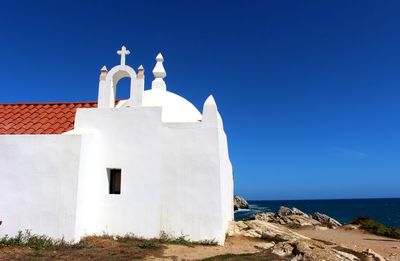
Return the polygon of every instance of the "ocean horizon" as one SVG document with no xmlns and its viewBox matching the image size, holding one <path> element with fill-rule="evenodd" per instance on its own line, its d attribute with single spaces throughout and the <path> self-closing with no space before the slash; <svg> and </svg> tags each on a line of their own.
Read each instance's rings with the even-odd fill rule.
<svg viewBox="0 0 400 261">
<path fill-rule="evenodd" d="M 400 198 L 362 198 L 360 199 L 316 199 L 274 200 L 248 200 L 249 205 L 249 209 L 242 209 L 238 211 L 235 211 L 235 220 L 241 220 L 249 217 L 254 214 L 264 212 L 277 212 L 281 206 L 290 207 L 290 208 L 295 207 L 308 214 L 313 214 L 314 212 L 318 212 L 326 214 L 344 224 L 350 222 L 358 217 L 366 216 L 379 222 L 387 226 L 400 228 Z"/>
</svg>

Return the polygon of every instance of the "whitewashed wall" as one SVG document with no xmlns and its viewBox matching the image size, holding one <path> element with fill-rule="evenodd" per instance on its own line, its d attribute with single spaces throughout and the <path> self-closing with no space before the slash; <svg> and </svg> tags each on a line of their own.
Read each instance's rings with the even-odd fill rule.
<svg viewBox="0 0 400 261">
<path fill-rule="evenodd" d="M 86 235 L 103 233 L 118 234 L 133 233 L 138 236 L 149 238 L 158 237 L 162 230 L 173 236 L 184 235 L 193 240 L 214 239 L 223 244 L 228 221 L 232 218 L 233 209 L 232 202 L 232 194 L 227 198 L 232 189 L 225 190 L 221 187 L 233 185 L 229 180 L 231 167 L 227 152 L 226 141 L 219 142 L 221 134 L 217 126 L 205 126 L 201 123 L 161 123 L 161 107 L 132 107 L 130 108 L 98 109 L 78 109 L 75 124 L 76 131 L 83 133 L 77 205 L 76 238 Z M 108 193 L 107 168 L 121 168 L 121 195 L 113 195 Z M 222 175 L 220 171 L 229 172 Z M 220 145 L 226 146 L 221 150 Z M 226 139 L 222 130 L 222 137 Z"/>
<path fill-rule="evenodd" d="M 75 125 L 75 131 L 66 135 L 10 135 L 0 136 L 0 185 L 2 189 L 0 196 L 0 220 L 4 221 L 0 229 L 0 234 L 13 234 L 22 229 L 32 229 L 33 233 L 44 234 L 57 238 L 63 237 L 77 240 L 86 235 L 107 233 L 123 235 L 129 233 L 148 238 L 158 237 L 161 231 L 176 237 L 184 235 L 193 240 L 215 240 L 223 244 L 228 223 L 233 217 L 233 191 L 232 168 L 229 159 L 227 142 L 221 119 L 217 113 L 215 105 L 211 105 L 206 122 L 177 123 L 162 123 L 162 107 L 99 108 L 77 110 Z M 109 183 L 106 168 L 122 168 L 121 195 L 109 194 Z"/>
<path fill-rule="evenodd" d="M 225 232 L 224 228 L 221 224 L 223 219 L 219 172 L 220 162 L 219 163 L 218 133 L 216 128 L 204 128 L 201 123 L 187 124 L 165 124 L 166 128 L 163 128 L 163 135 L 162 168 L 167 172 L 163 175 L 162 184 L 163 195 L 162 200 L 162 230 L 174 236 L 179 236 L 184 235 L 193 240 L 207 240 L 214 239 L 220 242 L 224 242 Z"/>
<path fill-rule="evenodd" d="M 0 135 L 0 220 L 4 222 L 0 227 L 0 235 L 13 235 L 23 229 L 31 229 L 33 233 L 44 234 L 56 238 L 64 237 L 69 240 L 74 238 L 76 194 L 81 136 L 75 135 L 66 136 L 58 135 Z"/>
<path fill-rule="evenodd" d="M 78 109 L 75 126 L 77 130 L 82 131 L 98 130 L 90 134 L 83 134 L 80 175 L 79 179 L 76 236 L 78 238 L 84 235 L 105 233 L 112 234 L 119 234 L 134 233 L 139 236 L 148 237 L 158 237 L 160 230 L 160 172 L 160 144 L 161 108 L 143 108 L 86 109 Z M 107 168 L 121 168 L 121 195 L 108 194 L 108 186 Z"/>
</svg>

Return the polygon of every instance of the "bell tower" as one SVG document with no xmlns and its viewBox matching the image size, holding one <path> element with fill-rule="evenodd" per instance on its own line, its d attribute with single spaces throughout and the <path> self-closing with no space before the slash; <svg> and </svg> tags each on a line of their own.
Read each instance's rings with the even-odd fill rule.
<svg viewBox="0 0 400 261">
<path fill-rule="evenodd" d="M 124 46 L 122 46 L 120 51 L 118 49 L 117 54 L 121 56 L 120 59 L 120 64 L 114 67 L 108 72 L 105 66 L 101 69 L 99 85 L 98 104 L 98 108 L 115 108 L 116 93 L 117 85 L 119 80 L 126 77 L 131 79 L 130 86 L 130 96 L 126 106 L 142 106 L 142 101 L 144 89 L 144 70 L 142 66 L 139 69 L 140 77 L 138 77 L 136 73 L 132 67 L 126 65 L 126 56 L 130 54 L 130 51 Z"/>
</svg>

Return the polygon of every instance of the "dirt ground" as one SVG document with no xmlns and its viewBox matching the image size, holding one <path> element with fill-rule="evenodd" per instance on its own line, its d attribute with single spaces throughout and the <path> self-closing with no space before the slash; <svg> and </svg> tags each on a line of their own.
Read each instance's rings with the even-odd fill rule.
<svg viewBox="0 0 400 261">
<path fill-rule="evenodd" d="M 236 237 L 228 237 L 224 246 L 198 245 L 187 245 L 169 244 L 161 243 L 157 240 L 145 240 L 133 238 L 91 237 L 87 238 L 88 245 L 82 248 L 62 247 L 43 250 L 37 250 L 26 247 L 0 247 L 0 261 L 17 260 L 109 260 L 206 260 L 210 261 L 221 260 L 289 260 L 293 257 L 279 257 L 272 254 L 270 250 L 263 250 L 262 245 L 268 243 L 264 240 L 255 238 L 234 236 Z M 377 236 L 366 233 L 359 230 L 347 230 L 342 228 L 335 230 L 316 230 L 312 228 L 305 229 L 296 229 L 297 232 L 313 239 L 327 242 L 331 242 L 344 247 L 358 251 L 362 251 L 369 248 L 380 254 L 390 260 L 400 260 L 400 240 L 391 239 Z"/>
<path fill-rule="evenodd" d="M 163 254 L 165 258 L 169 258 L 177 260 L 199 260 L 216 256 L 224 255 L 228 254 L 249 254 L 262 252 L 262 248 L 258 247 L 265 243 L 263 240 L 254 238 L 244 237 L 228 237 L 224 245 L 225 246 L 196 246 L 189 248 L 185 246 L 179 245 L 167 245 L 164 250 Z M 250 260 L 252 258 L 248 255 L 243 255 L 239 260 L 244 260 L 242 259 Z M 265 252 L 260 255 L 257 255 L 258 258 L 262 256 L 266 257 L 269 253 Z M 279 260 L 278 257 L 274 256 L 275 260 Z M 270 259 L 264 259 L 267 260 L 272 260 Z"/>
<path fill-rule="evenodd" d="M 358 229 L 353 230 L 349 230 L 345 228 L 341 228 L 333 230 L 332 229 L 323 231 L 310 228 L 306 228 L 304 229 L 296 229 L 295 231 L 305 236 L 309 237 L 313 239 L 332 242 L 342 246 L 358 251 L 362 251 L 368 248 L 371 249 L 389 260 L 393 260 L 400 261 L 400 240 L 399 240 L 373 235 Z"/>
<path fill-rule="evenodd" d="M 161 257 L 164 246 L 148 241 L 132 238 L 124 240 L 115 240 L 110 237 L 90 237 L 86 240 L 90 246 L 82 248 L 74 248 L 68 247 L 54 248 L 43 250 L 37 250 L 26 247 L 0 247 L 0 260 L 4 261 L 13 260 L 93 260 L 142 260 L 148 256 Z"/>
<path fill-rule="evenodd" d="M 86 240 L 91 246 L 80 249 L 67 247 L 43 250 L 36 250 L 25 247 L 0 247 L 0 261 L 17 260 L 77 260 L 81 261 L 86 260 L 183 260 L 198 260 L 211 258 L 206 260 L 290 260 L 289 257 L 281 258 L 256 246 L 266 243 L 260 239 L 244 237 L 229 237 L 224 246 L 192 245 L 188 246 L 184 245 L 166 244 L 162 244 L 155 240 L 144 240 L 131 238 L 116 240 L 110 237 L 91 237 Z"/>
</svg>

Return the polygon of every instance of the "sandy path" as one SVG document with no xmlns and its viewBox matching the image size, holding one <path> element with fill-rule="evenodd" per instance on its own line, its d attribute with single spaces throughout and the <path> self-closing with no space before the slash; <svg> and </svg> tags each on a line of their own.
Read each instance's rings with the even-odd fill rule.
<svg viewBox="0 0 400 261">
<path fill-rule="evenodd" d="M 166 245 L 166 248 L 163 253 L 165 260 L 196 260 L 230 253 L 235 254 L 254 253 L 262 251 L 254 246 L 258 244 L 262 244 L 266 242 L 259 239 L 252 238 L 246 237 L 228 237 L 224 246 L 199 246 L 189 247 L 181 245 Z M 155 259 L 160 260 L 160 258 L 149 258 L 154 260 Z"/>
<path fill-rule="evenodd" d="M 400 261 L 400 240 L 392 239 L 384 237 L 373 235 L 357 229 L 355 230 L 347 230 L 343 228 L 332 230 L 332 229 L 323 231 L 310 228 L 305 229 L 297 229 L 296 232 L 306 236 L 314 239 L 326 241 L 330 241 L 342 246 L 358 251 L 362 251 L 368 248 L 373 250 L 389 260 L 393 260 Z"/>
</svg>

